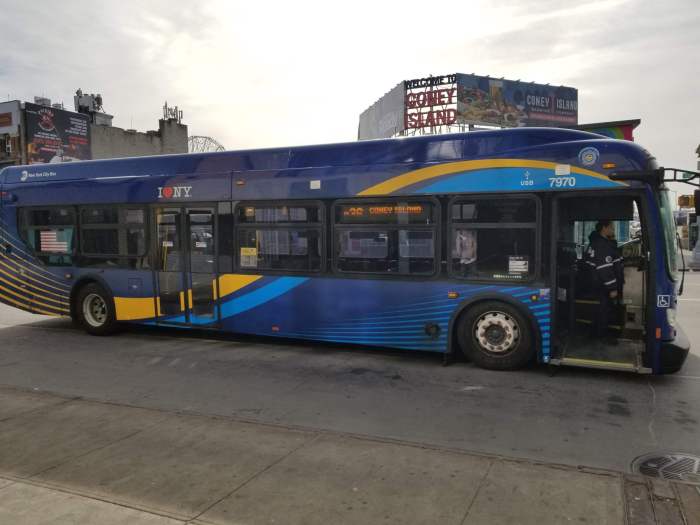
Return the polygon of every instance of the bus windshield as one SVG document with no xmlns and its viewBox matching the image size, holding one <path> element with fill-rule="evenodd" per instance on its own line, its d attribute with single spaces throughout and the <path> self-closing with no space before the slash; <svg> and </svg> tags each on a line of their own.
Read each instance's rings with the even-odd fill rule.
<svg viewBox="0 0 700 525">
<path fill-rule="evenodd" d="M 662 227 L 665 242 L 667 267 L 670 274 L 674 281 L 677 277 L 678 271 L 677 259 L 678 260 L 677 248 L 676 229 L 668 189 L 662 189 L 659 194 L 660 213 L 662 222 Z"/>
</svg>

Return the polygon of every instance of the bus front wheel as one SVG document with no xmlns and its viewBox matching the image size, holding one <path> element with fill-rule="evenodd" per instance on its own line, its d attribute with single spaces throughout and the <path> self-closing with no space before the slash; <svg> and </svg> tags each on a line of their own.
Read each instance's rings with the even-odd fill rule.
<svg viewBox="0 0 700 525">
<path fill-rule="evenodd" d="M 79 323 L 85 331 L 92 335 L 97 335 L 101 336 L 111 334 L 116 330 L 117 326 L 114 304 L 110 296 L 103 287 L 96 283 L 91 283 L 82 287 L 79 291 L 76 297 L 76 306 L 75 310 Z"/>
<path fill-rule="evenodd" d="M 496 301 L 490 301 L 472 306 L 464 313 L 458 326 L 458 341 L 463 352 L 467 358 L 482 368 L 498 370 L 512 370 L 520 368 L 527 364 L 533 357 L 533 337 L 527 320 L 515 307 Z"/>
</svg>

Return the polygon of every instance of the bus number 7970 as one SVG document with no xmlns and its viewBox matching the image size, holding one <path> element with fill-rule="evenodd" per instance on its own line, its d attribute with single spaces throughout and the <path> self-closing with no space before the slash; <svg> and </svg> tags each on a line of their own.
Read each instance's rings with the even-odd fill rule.
<svg viewBox="0 0 700 525">
<path fill-rule="evenodd" d="M 549 178 L 550 184 L 550 188 L 576 187 L 576 177 L 553 177 Z"/>
</svg>

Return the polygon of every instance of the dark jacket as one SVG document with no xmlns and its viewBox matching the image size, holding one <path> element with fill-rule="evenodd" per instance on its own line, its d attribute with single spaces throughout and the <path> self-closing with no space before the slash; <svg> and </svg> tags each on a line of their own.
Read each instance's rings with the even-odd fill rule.
<svg viewBox="0 0 700 525">
<path fill-rule="evenodd" d="M 617 246 L 616 241 L 605 238 L 598 231 L 593 231 L 589 237 L 589 245 L 586 251 L 585 257 L 585 261 L 589 268 L 591 275 L 591 281 L 594 288 L 612 291 L 614 290 L 621 291 L 624 280 L 624 273 L 621 253 Z"/>
</svg>

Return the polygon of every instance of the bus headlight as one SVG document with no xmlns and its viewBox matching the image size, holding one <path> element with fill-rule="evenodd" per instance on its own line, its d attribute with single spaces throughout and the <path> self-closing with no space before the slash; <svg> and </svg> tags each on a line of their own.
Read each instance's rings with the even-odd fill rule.
<svg viewBox="0 0 700 525">
<path fill-rule="evenodd" d="M 673 328 L 677 327 L 676 326 L 676 310 L 672 308 L 671 308 L 666 309 L 667 315 L 666 314 L 668 324 Z"/>
</svg>

